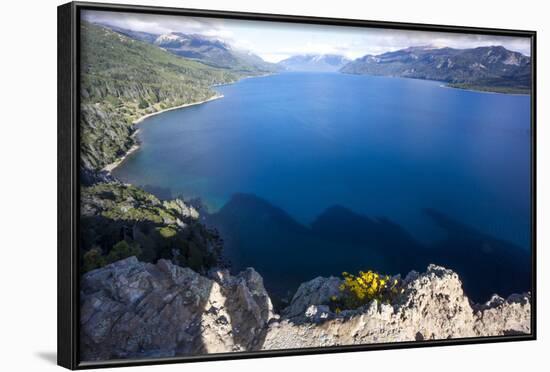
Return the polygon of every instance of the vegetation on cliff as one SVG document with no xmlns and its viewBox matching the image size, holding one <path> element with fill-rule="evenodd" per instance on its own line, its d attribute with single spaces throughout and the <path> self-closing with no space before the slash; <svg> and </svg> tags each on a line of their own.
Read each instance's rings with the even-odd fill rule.
<svg viewBox="0 0 550 372">
<path fill-rule="evenodd" d="M 81 188 L 81 221 L 80 244 L 83 273 L 127 257 L 136 256 L 142 261 L 155 263 L 160 258 L 169 259 L 178 264 L 202 272 L 217 264 L 220 256 L 221 242 L 217 233 L 206 228 L 199 220 L 199 212 L 179 199 L 161 201 L 153 195 L 133 186 L 116 183 L 101 183 Z"/>
<path fill-rule="evenodd" d="M 365 305 L 373 300 L 381 302 L 388 303 L 394 299 L 404 289 L 400 287 L 401 281 L 399 277 L 391 277 L 387 275 L 383 275 L 371 270 L 365 271 L 359 271 L 358 275 L 351 274 L 346 272 L 341 273 L 344 279 L 339 287 L 340 294 L 331 296 L 331 307 L 338 313 L 344 309 L 354 309 Z"/>
</svg>

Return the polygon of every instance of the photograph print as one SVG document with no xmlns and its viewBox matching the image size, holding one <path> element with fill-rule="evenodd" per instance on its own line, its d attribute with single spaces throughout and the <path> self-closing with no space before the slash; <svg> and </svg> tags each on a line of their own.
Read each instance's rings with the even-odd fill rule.
<svg viewBox="0 0 550 372">
<path fill-rule="evenodd" d="M 357 346 L 420 344 L 445 340 L 480 340 L 532 335 L 533 250 L 532 169 L 532 52 L 530 36 L 398 28 L 304 23 L 89 8 L 79 10 L 79 132 L 78 349 L 81 362 L 127 361 L 294 350 L 327 350 Z"/>
</svg>

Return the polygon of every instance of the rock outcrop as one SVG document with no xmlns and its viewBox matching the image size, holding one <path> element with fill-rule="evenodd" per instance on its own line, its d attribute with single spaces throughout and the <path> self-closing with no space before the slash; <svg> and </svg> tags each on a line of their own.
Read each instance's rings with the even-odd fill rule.
<svg viewBox="0 0 550 372">
<path fill-rule="evenodd" d="M 312 297 L 308 294 L 318 288 L 323 288 L 324 293 L 336 292 L 340 281 L 331 278 L 326 279 L 318 278 L 302 285 L 290 304 L 288 314 L 294 316 L 270 324 L 263 341 L 262 349 L 273 349 L 318 347 L 334 345 L 342 345 L 441 339 L 530 333 L 530 294 L 512 295 L 506 300 L 496 296 L 486 304 L 473 306 L 463 292 L 461 283 L 457 274 L 450 270 L 431 264 L 425 273 L 421 274 L 414 272 L 409 273 L 403 282 L 403 293 L 392 303 L 386 304 L 375 301 L 355 310 L 349 310 L 336 314 L 329 310 L 329 297 L 325 296 L 323 301 L 319 301 L 319 297 Z M 305 305 L 312 299 L 310 306 Z M 297 310 L 307 308 L 302 312 Z"/>
<path fill-rule="evenodd" d="M 248 269 L 235 276 L 231 276 L 225 271 L 212 271 L 208 277 L 200 275 L 190 269 L 177 266 L 166 260 L 160 260 L 156 265 L 140 262 L 133 256 L 83 275 L 81 285 L 81 351 L 83 360 L 100 360 L 130 358 L 163 357 L 248 350 L 255 348 L 257 341 L 261 337 L 269 319 L 274 317 L 271 301 L 264 288 L 261 276 L 252 269 Z"/>
<path fill-rule="evenodd" d="M 505 299 L 495 294 L 490 301 L 482 305 L 474 305 L 475 313 L 475 319 L 474 330 L 477 336 L 507 335 L 520 334 L 529 334 L 531 322 L 530 301 L 530 296 L 527 294 L 514 294 Z"/>
<path fill-rule="evenodd" d="M 132 257 L 85 274 L 82 279 L 81 310 L 81 349 L 84 360 L 173 356 L 239 351 L 316 347 L 342 345 L 474 337 L 530 333 L 530 294 L 513 295 L 506 299 L 495 296 L 487 303 L 480 305 L 471 304 L 463 292 L 459 277 L 453 271 L 431 264 L 425 273 L 410 272 L 402 282 L 402 292 L 390 303 L 381 303 L 375 300 L 360 308 L 334 313 L 330 306 L 331 297 L 337 295 L 341 279 L 319 277 L 301 285 L 288 307 L 281 312 L 282 316 L 275 314 L 261 277 L 257 272 L 250 268 L 234 276 L 223 270 L 212 270 L 206 275 L 201 275 L 188 268 L 179 267 L 166 260 L 159 260 L 158 264 L 143 263 Z"/>
<path fill-rule="evenodd" d="M 288 307 L 283 310 L 283 315 L 287 318 L 293 318 L 305 314 L 308 308 L 312 306 L 325 305 L 329 303 L 332 296 L 336 296 L 340 294 L 339 287 L 341 283 L 341 279 L 334 277 L 325 278 L 323 277 L 318 277 L 310 281 L 301 284 L 292 299 Z"/>
</svg>

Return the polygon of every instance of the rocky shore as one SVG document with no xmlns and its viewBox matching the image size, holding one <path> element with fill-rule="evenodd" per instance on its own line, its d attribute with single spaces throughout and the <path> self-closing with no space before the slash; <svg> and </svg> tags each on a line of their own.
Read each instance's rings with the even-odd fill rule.
<svg viewBox="0 0 550 372">
<path fill-rule="evenodd" d="M 156 264 L 139 262 L 134 256 L 84 274 L 81 284 L 81 350 L 83 360 L 96 360 L 180 356 L 213 353 L 314 347 L 503 335 L 530 333 L 531 315 L 530 294 L 513 295 L 505 299 L 495 295 L 485 304 L 473 304 L 463 292 L 460 278 L 451 270 L 431 264 L 424 273 L 410 272 L 402 281 L 404 290 L 390 303 L 381 303 L 375 300 L 358 309 L 333 312 L 329 306 L 331 297 L 337 295 L 341 279 L 319 277 L 301 285 L 287 308 L 276 314 L 269 296 L 264 287 L 262 278 L 252 267 L 234 276 L 225 270 L 213 269 L 204 275 L 162 259 Z"/>
</svg>

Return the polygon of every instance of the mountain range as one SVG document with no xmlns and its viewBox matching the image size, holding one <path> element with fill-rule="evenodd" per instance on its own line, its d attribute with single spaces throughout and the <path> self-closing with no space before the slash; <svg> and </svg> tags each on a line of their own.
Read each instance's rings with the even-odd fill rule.
<svg viewBox="0 0 550 372">
<path fill-rule="evenodd" d="M 342 68 L 345 65 L 351 61 L 344 56 L 333 54 L 307 54 L 303 55 L 295 55 L 281 61 L 276 64 L 286 71 L 299 71 L 322 72 L 336 72 Z"/>
<path fill-rule="evenodd" d="M 452 87 L 507 93 L 529 93 L 531 86 L 531 57 L 507 49 L 501 46 L 491 46 L 463 49 L 446 47 L 438 48 L 431 46 L 416 46 L 375 55 L 368 54 L 354 60 L 335 54 L 308 54 L 294 55 L 277 63 L 268 62 L 252 52 L 237 48 L 222 40 L 215 38 L 193 33 L 174 32 L 159 34 L 130 30 L 107 24 L 100 25 L 132 39 L 154 45 L 178 56 L 197 61 L 213 67 L 225 69 L 242 74 L 256 75 L 284 71 L 333 72 L 423 79 L 441 81 Z"/>
<path fill-rule="evenodd" d="M 157 34 L 130 30 L 107 24 L 100 25 L 125 36 L 157 46 L 178 56 L 198 61 L 213 67 L 228 69 L 236 72 L 253 74 L 257 74 L 275 72 L 280 69 L 277 65 L 265 61 L 260 57 L 249 51 L 236 48 L 225 42 L 219 39 L 198 34 L 190 34 L 178 32 L 173 32 L 162 34 Z"/>
<path fill-rule="evenodd" d="M 454 87 L 511 93 L 529 93 L 531 85 L 531 58 L 522 54 L 508 50 L 501 46 L 491 46 L 466 49 L 442 48 L 436 48 L 429 46 L 408 48 L 376 55 L 366 55 L 345 65 L 340 71 L 345 73 L 425 79 L 445 82 Z"/>
</svg>

